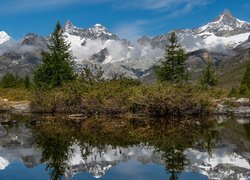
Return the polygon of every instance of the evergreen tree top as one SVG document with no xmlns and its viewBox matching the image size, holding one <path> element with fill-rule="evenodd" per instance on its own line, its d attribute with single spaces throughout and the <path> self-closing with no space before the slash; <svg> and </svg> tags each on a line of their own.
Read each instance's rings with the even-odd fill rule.
<svg viewBox="0 0 250 180">
<path fill-rule="evenodd" d="M 166 45 L 165 56 L 160 65 L 155 67 L 155 72 L 159 81 L 168 81 L 174 84 L 178 84 L 180 83 L 188 80 L 188 73 L 186 67 L 185 60 L 186 62 L 187 57 L 179 42 L 178 43 L 178 38 L 175 32 L 171 32 L 169 35 L 168 40 L 168 45 Z"/>
<path fill-rule="evenodd" d="M 73 58 L 72 54 L 70 50 L 70 44 L 65 41 L 63 34 L 63 30 L 61 25 L 58 21 L 57 23 L 54 30 L 54 31 L 50 37 L 49 40 L 48 47 L 49 51 L 45 52 L 42 53 L 42 61 L 43 63 L 41 65 L 35 72 L 34 80 L 35 84 L 38 88 L 45 89 L 49 89 L 60 86 L 64 83 L 65 83 L 69 82 L 75 79 L 75 74 L 74 67 Z"/>
</svg>

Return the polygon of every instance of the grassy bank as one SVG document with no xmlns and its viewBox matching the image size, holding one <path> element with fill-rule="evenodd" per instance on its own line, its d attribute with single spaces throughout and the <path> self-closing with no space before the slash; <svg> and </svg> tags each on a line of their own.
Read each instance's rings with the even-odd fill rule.
<svg viewBox="0 0 250 180">
<path fill-rule="evenodd" d="M 34 92 L 31 102 L 31 108 L 33 112 L 48 113 L 81 113 L 89 115 L 104 114 L 116 115 L 119 114 L 142 114 L 152 116 L 158 116 L 173 115 L 177 116 L 190 115 L 202 115 L 211 112 L 211 93 L 191 86 L 180 87 L 176 87 L 169 84 L 141 85 L 139 81 L 124 78 L 120 79 L 89 84 L 78 81 L 49 91 L 38 91 Z"/>
<path fill-rule="evenodd" d="M 21 88 L 17 87 L 19 88 L 0 88 L 0 97 L 3 99 L 8 99 L 10 101 L 19 101 L 30 100 L 31 98 L 31 94 L 32 94 L 31 90 L 28 90 L 24 88 L 20 87 Z"/>
</svg>

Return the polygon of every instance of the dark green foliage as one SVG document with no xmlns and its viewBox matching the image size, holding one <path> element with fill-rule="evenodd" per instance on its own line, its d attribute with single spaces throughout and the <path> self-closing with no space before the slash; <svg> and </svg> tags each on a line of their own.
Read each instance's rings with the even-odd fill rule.
<svg viewBox="0 0 250 180">
<path fill-rule="evenodd" d="M 57 23 L 55 29 L 53 33 L 50 37 L 48 46 L 48 52 L 43 52 L 42 55 L 42 62 L 43 62 L 40 66 L 34 73 L 34 82 L 36 87 L 40 89 L 50 89 L 61 86 L 65 83 L 73 81 L 75 78 L 75 74 L 73 66 L 73 59 L 71 51 L 69 50 L 70 46 L 71 45 L 67 44 L 63 36 L 63 31 L 61 26 L 60 23 Z"/>
<path fill-rule="evenodd" d="M 188 74 L 185 66 L 185 62 L 187 58 L 187 57 L 178 41 L 177 35 L 173 31 L 168 38 L 169 43 L 170 44 L 166 46 L 165 58 L 162 60 L 161 65 L 160 65 L 155 68 L 155 71 L 157 78 L 160 82 L 167 81 L 168 81 L 173 84 L 178 84 L 184 81 L 188 81 Z"/>
<path fill-rule="evenodd" d="M 236 97 L 238 94 L 238 89 L 236 87 L 232 87 L 232 88 L 229 93 L 229 97 Z"/>
<path fill-rule="evenodd" d="M 242 84 L 239 88 L 239 92 L 238 90 L 239 95 L 247 96 L 249 93 L 249 89 L 247 85 L 246 84 Z"/>
<path fill-rule="evenodd" d="M 24 81 L 24 85 L 26 89 L 29 89 L 30 87 L 30 79 L 28 75 L 26 75 Z"/>
<path fill-rule="evenodd" d="M 246 86 L 249 90 L 250 88 L 250 64 L 248 64 L 247 68 L 242 80 L 241 85 L 242 87 L 243 85 Z"/>
<path fill-rule="evenodd" d="M 202 76 L 200 80 L 200 83 L 202 87 L 206 89 L 209 88 L 216 86 L 218 83 L 218 77 L 215 72 L 213 64 L 209 61 L 207 64 L 206 68 L 203 71 Z"/>
<path fill-rule="evenodd" d="M 16 74 L 15 76 L 13 75 L 14 74 L 9 73 L 5 74 L 1 80 L 0 85 L 1 83 L 1 87 L 6 88 L 24 88 L 29 89 L 29 88 L 31 85 L 31 83 L 28 75 L 25 76 L 25 78 L 21 77 Z"/>
<path fill-rule="evenodd" d="M 1 86 L 4 88 L 16 87 L 17 83 L 16 78 L 12 75 L 14 74 L 8 73 L 6 73 L 3 77 L 1 81 Z"/>
</svg>

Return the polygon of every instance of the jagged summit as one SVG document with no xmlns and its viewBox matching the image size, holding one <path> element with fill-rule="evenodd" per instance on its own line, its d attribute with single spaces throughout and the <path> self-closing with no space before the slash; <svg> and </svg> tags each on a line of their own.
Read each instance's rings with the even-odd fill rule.
<svg viewBox="0 0 250 180">
<path fill-rule="evenodd" d="M 21 45 L 25 45 L 34 46 L 38 47 L 44 50 L 45 49 L 47 48 L 46 38 L 45 38 L 34 33 L 29 33 L 27 34 L 26 34 L 21 43 Z"/>
<path fill-rule="evenodd" d="M 150 73 L 154 66 L 164 55 L 165 47 L 168 41 L 168 33 L 153 37 L 144 36 L 138 39 L 136 43 L 131 42 L 125 39 L 121 39 L 110 31 L 106 27 L 99 23 L 89 27 L 79 27 L 74 25 L 69 19 L 63 27 L 64 36 L 67 42 L 71 43 L 71 48 L 78 70 L 85 64 L 97 64 L 101 66 L 105 73 L 105 77 L 110 77 L 114 74 L 118 73 L 137 78 L 146 76 Z M 215 55 L 218 60 L 228 56 L 237 47 L 245 48 L 250 47 L 249 39 L 250 33 L 250 23 L 238 19 L 228 10 L 224 10 L 219 16 L 202 27 L 189 29 L 183 29 L 175 30 L 181 44 L 187 53 L 194 52 L 194 61 L 190 62 L 192 69 L 200 68 L 203 63 L 203 56 L 200 56 L 199 50 L 204 50 Z M 0 32 L 0 56 L 4 54 L 4 58 L 10 61 L 6 64 L 0 64 L 7 69 L 13 69 L 13 71 L 28 72 L 26 68 L 29 64 L 38 64 L 40 59 L 40 50 L 46 50 L 47 37 L 41 37 L 34 34 L 27 34 L 22 41 L 17 42 L 13 41 L 9 35 L 4 32 Z M 15 59 L 19 59 L 19 64 L 12 65 Z M 12 51 L 19 56 L 7 55 Z M 23 54 L 27 55 L 24 59 Z M 5 72 L 3 71 L 0 76 Z M 239 46 L 243 44 L 245 46 Z"/>
<path fill-rule="evenodd" d="M 100 24 L 95 24 L 91 29 L 90 27 L 90 31 L 93 31 L 91 32 L 99 36 L 102 34 L 105 34 L 111 36 L 113 35 L 109 32 L 108 32 L 107 28 Z"/>
<path fill-rule="evenodd" d="M 95 27 L 104 27 L 104 26 L 98 23 L 93 26 Z"/>
<path fill-rule="evenodd" d="M 209 33 L 213 33 L 217 36 L 227 37 L 228 36 L 236 35 L 241 33 L 250 32 L 250 25 L 248 22 L 240 20 L 233 16 L 233 15 L 230 11 L 226 9 L 222 14 L 217 17 L 214 21 L 210 22 L 204 26 L 198 29 L 199 34 L 200 33 L 209 32 Z"/>
<path fill-rule="evenodd" d="M 11 40 L 12 38 L 4 31 L 0 31 L 0 44 L 2 44 L 6 43 L 6 42 Z"/>
<path fill-rule="evenodd" d="M 231 22 L 234 22 L 236 19 L 231 12 L 232 11 L 230 11 L 227 9 L 225 9 L 223 13 L 216 18 L 214 22 L 222 23 L 227 24 Z"/>
<path fill-rule="evenodd" d="M 65 30 L 66 31 L 72 33 L 74 29 L 75 28 L 76 28 L 70 20 L 68 20 L 65 24 L 64 28 Z"/>
<path fill-rule="evenodd" d="M 98 23 L 93 26 L 89 28 L 81 28 L 77 27 L 69 20 L 68 20 L 65 25 L 64 28 L 64 32 L 70 35 L 77 36 L 81 38 L 82 39 L 99 39 L 97 38 L 104 40 L 111 39 L 118 40 L 119 38 L 115 35 L 108 31 L 108 29 L 104 26 Z M 66 36 L 68 36 L 67 34 Z"/>
</svg>

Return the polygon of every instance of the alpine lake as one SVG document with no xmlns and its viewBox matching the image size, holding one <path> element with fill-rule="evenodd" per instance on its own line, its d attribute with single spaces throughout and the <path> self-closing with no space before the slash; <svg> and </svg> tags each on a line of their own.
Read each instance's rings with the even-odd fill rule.
<svg viewBox="0 0 250 180">
<path fill-rule="evenodd" d="M 55 180 L 59 179 L 74 180 L 86 179 L 121 180 L 159 180 L 163 179 L 176 180 L 205 180 L 209 179 L 246 180 L 250 179 L 250 118 L 246 117 L 238 117 L 216 116 L 201 118 L 188 117 L 180 119 L 173 118 L 159 119 L 150 119 L 139 116 L 135 118 L 107 117 L 78 118 L 74 119 L 57 116 L 43 115 L 34 115 L 0 114 L 0 180 L 42 180 L 51 179 Z"/>
</svg>

